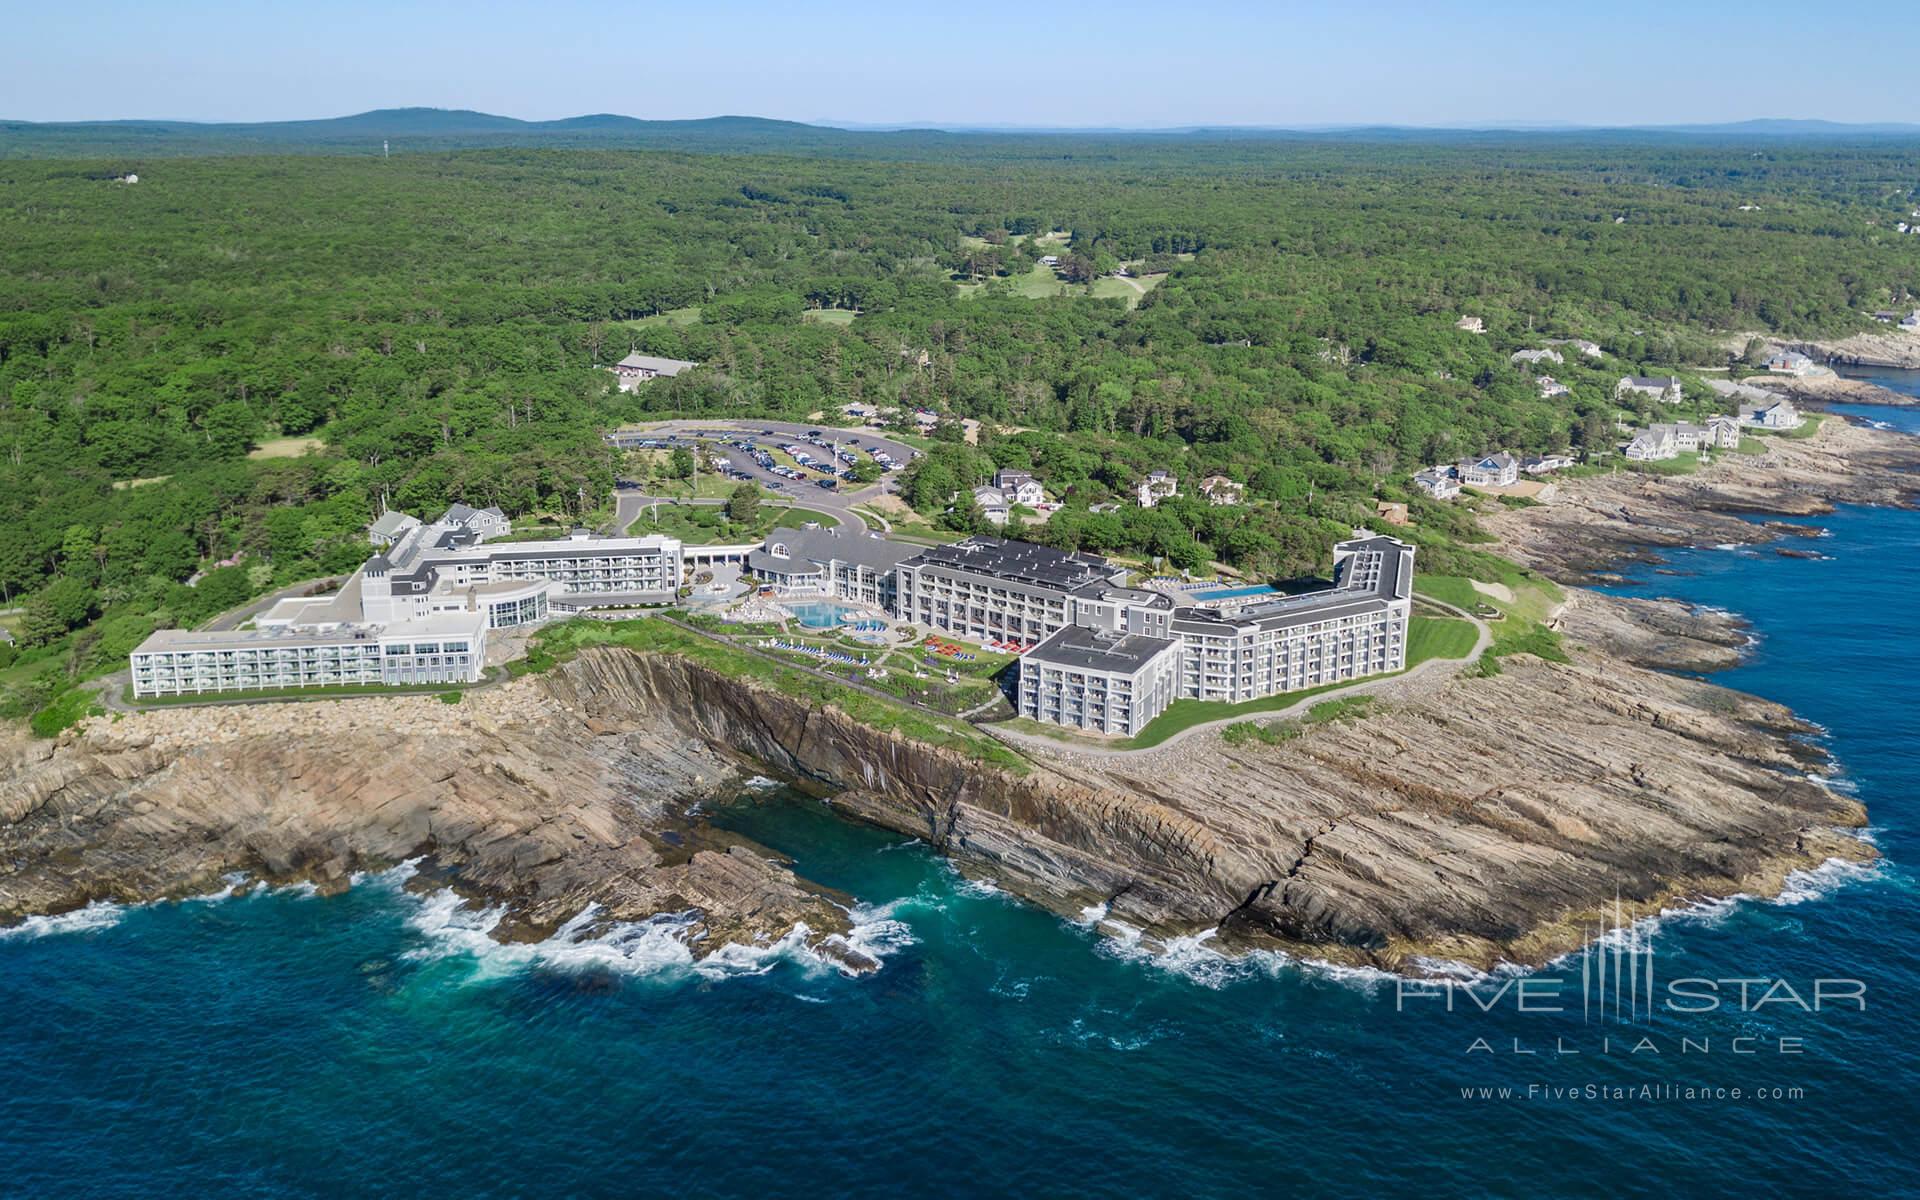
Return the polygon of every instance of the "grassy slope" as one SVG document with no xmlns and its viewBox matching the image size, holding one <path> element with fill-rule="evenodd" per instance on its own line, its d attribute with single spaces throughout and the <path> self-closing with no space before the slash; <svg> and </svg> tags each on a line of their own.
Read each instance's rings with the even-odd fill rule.
<svg viewBox="0 0 1920 1200">
<path fill-rule="evenodd" d="M 998 741 L 964 723 L 935 716 L 837 684 L 797 668 L 784 666 L 656 618 L 617 622 L 577 620 L 550 627 L 536 636 L 527 658 L 511 667 L 518 673 L 546 670 L 591 645 L 617 645 L 643 652 L 677 655 L 732 678 L 756 681 L 804 703 L 831 705 L 865 726 L 960 752 L 981 764 L 1023 773 L 1028 769 L 1026 762 Z"/>
</svg>

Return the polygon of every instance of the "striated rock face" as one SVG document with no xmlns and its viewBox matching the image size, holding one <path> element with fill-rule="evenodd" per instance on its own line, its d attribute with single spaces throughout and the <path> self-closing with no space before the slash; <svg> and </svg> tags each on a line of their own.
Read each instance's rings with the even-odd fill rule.
<svg viewBox="0 0 1920 1200">
<path fill-rule="evenodd" d="M 706 838 L 663 839 L 687 801 L 739 787 L 735 764 L 667 724 L 629 733 L 561 706 L 532 682 L 471 695 L 458 707 L 421 697 L 164 711 L 90 724 L 81 737 L 14 745 L 0 776 L 0 925 L 30 913 L 71 909 L 94 899 L 133 901 L 213 890 L 228 871 L 343 887 L 350 872 L 427 854 L 454 887 L 511 903 L 505 936 L 537 935 L 597 902 L 616 920 L 697 908 L 714 943 L 784 933 L 800 920 L 822 935 L 845 926 L 842 912 L 801 886 L 764 851 Z"/>
<path fill-rule="evenodd" d="M 425 853 L 457 886 L 509 903 L 520 936 L 538 935 L 597 902 L 616 918 L 698 909 L 711 945 L 783 933 L 799 920 L 822 936 L 845 925 L 839 910 L 762 852 L 690 824 L 680 812 L 687 798 L 737 789 L 741 761 L 816 785 L 847 815 L 927 839 L 961 866 L 1064 913 L 1104 902 L 1114 918 L 1169 934 L 1217 927 L 1229 939 L 1402 968 L 1421 955 L 1534 962 L 1573 945 L 1577 925 L 1617 894 L 1644 908 L 1682 896 L 1775 891 L 1786 871 L 1866 848 L 1826 828 L 1864 822 L 1862 807 L 1800 777 L 1799 724 L 1778 706 L 1585 651 L 1567 667 L 1515 658 L 1497 679 L 1405 678 L 1361 722 L 1321 724 L 1282 744 L 1232 748 L 1215 735 L 1194 736 L 1144 756 L 1049 750 L 1025 775 L 995 770 L 675 658 L 601 647 L 553 671 L 447 705 L 422 697 L 163 712 L 94 723 L 62 745 L 17 746 L 0 793 L 0 921 L 107 897 L 130 900 L 206 889 L 232 869 L 339 884 L 349 871 Z"/>
<path fill-rule="evenodd" d="M 581 656 L 552 682 L 567 707 L 617 720 L 668 719 L 710 744 L 724 745 L 840 792 L 834 803 L 851 816 L 926 838 L 961 865 L 1063 913 L 1106 902 L 1112 916 L 1170 934 L 1220 926 L 1229 936 L 1336 957 L 1403 967 L 1416 955 L 1537 961 L 1572 945 L 1578 925 L 1616 895 L 1647 908 L 1688 896 L 1777 891 L 1786 871 L 1871 851 L 1827 827 L 1863 824 L 1863 807 L 1801 776 L 1810 751 L 1787 736 L 1807 731 L 1782 707 L 1710 685 L 1653 673 L 1589 652 L 1567 667 L 1518 658 L 1495 680 L 1409 679 L 1380 714 L 1356 723 L 1324 725 L 1282 745 L 1238 749 L 1204 736 L 1147 755 L 1052 752 L 1027 776 L 984 770 L 959 755 L 910 743 L 675 660 L 604 651 Z"/>
</svg>

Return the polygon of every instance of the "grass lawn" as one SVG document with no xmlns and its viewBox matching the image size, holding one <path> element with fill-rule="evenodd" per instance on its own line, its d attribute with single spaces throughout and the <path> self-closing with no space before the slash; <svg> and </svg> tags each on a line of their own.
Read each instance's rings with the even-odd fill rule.
<svg viewBox="0 0 1920 1200">
<path fill-rule="evenodd" d="M 1751 436 L 1742 436 L 1736 449 L 1737 453 L 1748 455 L 1764 455 L 1768 448 L 1763 439 Z"/>
<path fill-rule="evenodd" d="M 793 667 L 789 667 L 658 619 L 641 619 L 619 622 L 576 620 L 549 627 L 535 636 L 527 657 L 509 666 L 518 674 L 548 670 L 589 645 L 618 645 L 645 653 L 673 654 L 732 678 L 756 681 L 804 703 L 834 706 L 855 721 L 874 729 L 961 752 L 977 763 L 1022 774 L 1030 769 L 1025 760 L 996 740 L 965 723 L 936 716 L 838 684 Z"/>
<path fill-rule="evenodd" d="M 1819 430 L 1824 418 L 1821 414 L 1803 414 L 1803 422 L 1798 428 L 1787 430 L 1760 429 L 1756 431 L 1765 436 L 1795 439 L 1802 439 L 1814 436 Z"/>
<path fill-rule="evenodd" d="M 762 540 L 774 528 L 798 528 L 808 521 L 816 521 L 827 527 L 837 526 L 838 520 L 829 514 L 808 509 L 771 505 L 763 502 L 754 521 L 745 525 L 728 521 L 721 506 L 661 505 L 657 507 L 658 521 L 654 520 L 655 508 L 646 508 L 629 529 L 630 536 L 657 533 L 677 538 L 690 545 L 737 544 Z"/>
<path fill-rule="evenodd" d="M 1693 473 L 1699 469 L 1701 455 L 1697 452 L 1683 452 L 1673 459 L 1661 461 L 1647 462 L 1636 461 L 1627 463 L 1628 470 L 1657 475 L 1679 475 Z"/>
<path fill-rule="evenodd" d="M 1479 633 L 1471 622 L 1455 618 L 1413 616 L 1410 622 L 1407 653 L 1409 667 L 1436 658 L 1464 659 L 1471 650 Z"/>
<path fill-rule="evenodd" d="M 324 448 L 324 441 L 318 437 L 305 436 L 301 437 L 283 437 L 262 442 L 247 454 L 247 458 L 255 460 L 298 457 L 310 452 L 318 452 Z"/>
<path fill-rule="evenodd" d="M 686 326 L 697 323 L 700 319 L 702 310 L 700 306 L 689 306 L 622 322 L 628 326 L 638 328 L 661 325 Z"/>
<path fill-rule="evenodd" d="M 853 323 L 857 314 L 854 310 L 833 308 L 807 309 L 802 314 L 803 322 L 841 326 L 847 326 Z"/>
<path fill-rule="evenodd" d="M 1415 589 L 1418 594 L 1425 595 L 1470 612 L 1485 598 L 1474 588 L 1470 580 L 1457 576 L 1427 575 L 1416 575 Z"/>
</svg>

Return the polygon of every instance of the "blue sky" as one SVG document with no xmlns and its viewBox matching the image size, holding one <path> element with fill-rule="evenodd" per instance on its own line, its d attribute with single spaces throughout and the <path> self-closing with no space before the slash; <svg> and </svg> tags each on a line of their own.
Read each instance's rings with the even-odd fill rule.
<svg viewBox="0 0 1920 1200">
<path fill-rule="evenodd" d="M 867 0 L 517 3 L 336 0 L 298 5 L 271 0 L 98 0 L 91 4 L 13 4 L 3 20 L 10 51 L 0 79 L 0 118 L 39 120 L 130 118 L 266 120 L 329 116 L 403 104 L 469 108 L 535 119 L 608 111 L 661 119 L 740 113 L 803 120 L 1073 126 L 1553 123 L 1648 124 L 1786 117 L 1920 122 L 1920 28 L 1900 5 L 1806 5 L 1767 0 L 1624 0 L 1610 4 L 1387 2 L 1303 3 L 1226 0 L 916 4 Z"/>
</svg>

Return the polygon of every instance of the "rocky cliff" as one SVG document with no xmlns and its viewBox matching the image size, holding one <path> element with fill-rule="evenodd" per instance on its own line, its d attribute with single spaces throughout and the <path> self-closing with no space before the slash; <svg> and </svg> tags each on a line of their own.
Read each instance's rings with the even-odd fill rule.
<svg viewBox="0 0 1920 1200">
<path fill-rule="evenodd" d="M 1168 935 L 1218 927 L 1227 940 L 1404 968 L 1426 954 L 1478 962 L 1540 960 L 1573 944 L 1579 924 L 1617 893 L 1641 909 L 1682 897 L 1776 890 L 1786 871 L 1868 851 L 1829 827 L 1862 824 L 1862 807 L 1802 777 L 1801 727 L 1778 706 L 1583 650 L 1569 666 L 1513 658 L 1499 678 L 1409 677 L 1363 721 L 1315 726 L 1286 742 L 1236 747 L 1207 735 L 1140 756 L 1045 750 L 1027 774 L 1000 772 L 672 657 L 596 648 L 546 675 L 472 695 L 455 707 L 424 697 L 166 711 L 92 723 L 59 744 L 16 745 L 0 794 L 0 922 L 105 897 L 129 901 L 210 889 L 229 870 L 341 886 L 350 871 L 426 855 L 435 879 L 509 905 L 508 936 L 539 936 L 595 902 L 613 919 L 695 910 L 708 945 L 780 935 L 802 921 L 822 940 L 846 923 L 842 910 L 761 849 L 717 833 L 685 815 L 689 799 L 738 790 L 743 772 L 764 769 L 811 785 L 848 815 L 927 839 L 963 867 L 1063 913 L 1104 904 L 1111 918 Z M 1570 616 L 1568 636 L 1605 645 L 1624 622 L 1597 598 L 1593 617 Z"/>
</svg>

